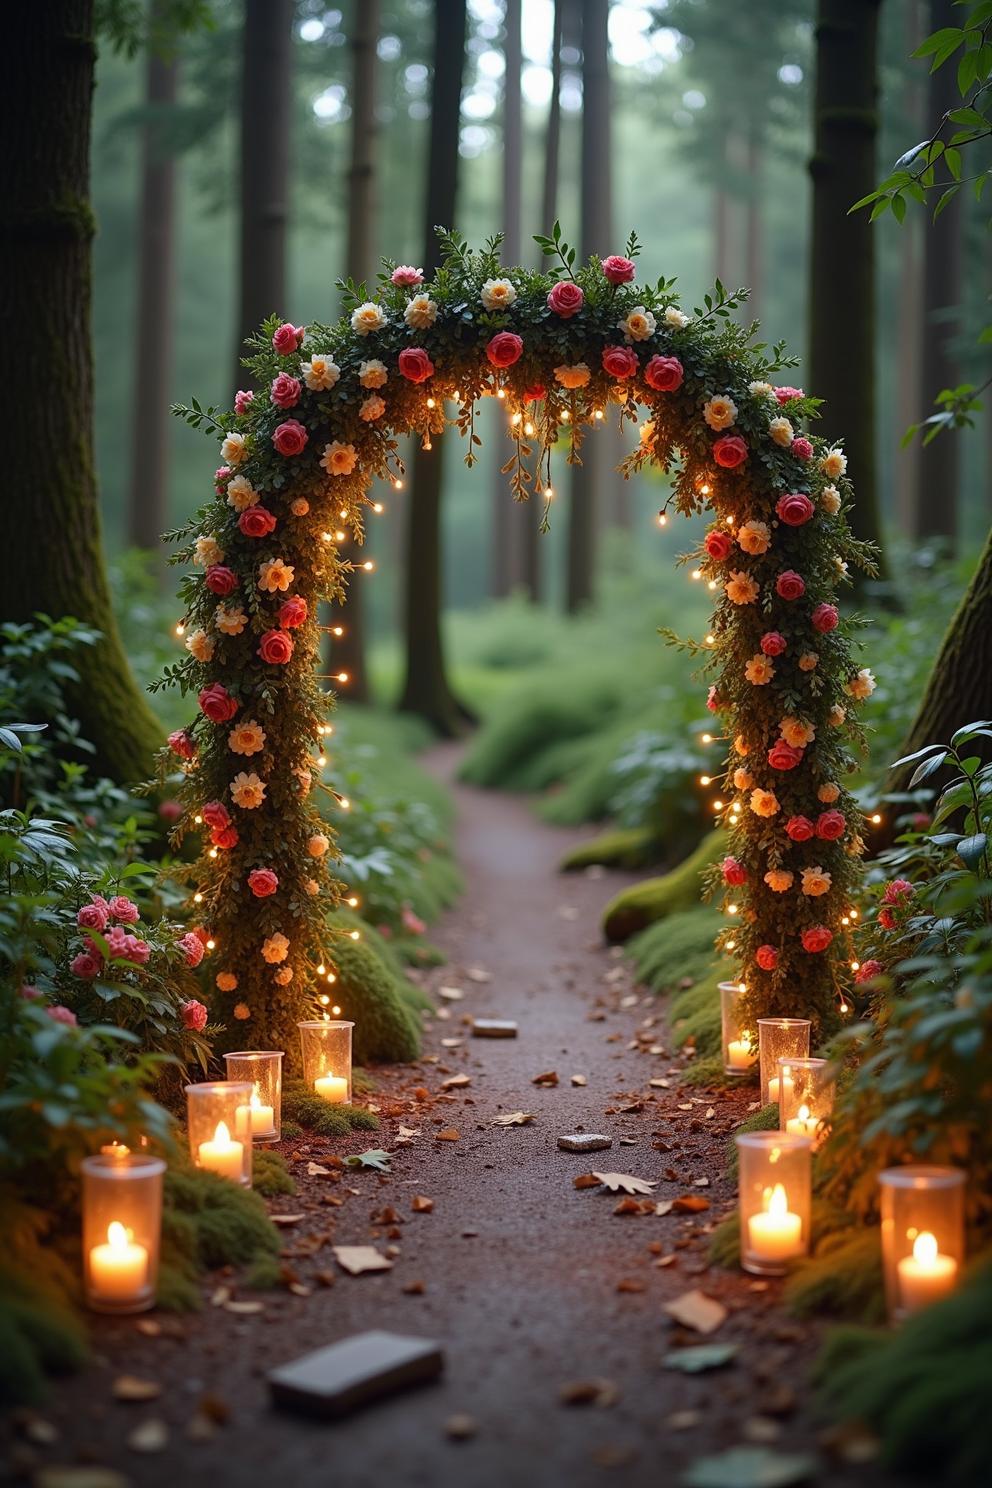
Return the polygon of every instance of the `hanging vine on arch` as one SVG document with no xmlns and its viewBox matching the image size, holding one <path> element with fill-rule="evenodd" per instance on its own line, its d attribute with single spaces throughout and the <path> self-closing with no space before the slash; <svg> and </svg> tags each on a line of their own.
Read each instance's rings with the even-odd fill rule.
<svg viewBox="0 0 992 1488">
<path fill-rule="evenodd" d="M 453 420 L 467 439 L 466 463 L 476 459 L 475 407 L 484 395 L 503 400 L 512 447 L 505 468 L 514 499 L 551 502 L 556 460 L 579 461 L 585 431 L 611 413 L 635 427 L 640 408 L 648 414 L 624 474 L 653 462 L 673 474 L 671 505 L 686 514 L 709 509 L 715 520 L 691 560 L 720 593 L 709 633 L 697 646 L 711 684 L 707 704 L 724 725 L 727 753 L 721 816 L 728 828 L 728 853 L 717 875 L 731 919 L 719 942 L 738 962 L 754 1012 L 830 1018 L 850 983 L 850 904 L 860 873 L 862 813 L 844 785 L 861 737 L 852 706 L 875 687 L 871 674 L 852 659 L 852 619 L 842 619 L 834 599 L 850 562 L 871 569 L 871 552 L 853 538 L 844 515 L 852 497 L 843 452 L 804 432 L 817 400 L 769 380 L 792 362 L 731 318 L 746 296 L 720 287 L 690 314 L 680 309 L 672 281 L 637 285 L 635 235 L 623 254 L 577 265 L 556 224 L 552 237 L 538 239 L 550 264 L 544 273 L 499 264 L 499 237 L 473 252 L 456 232 L 442 233 L 443 261 L 429 285 L 417 268 L 386 263 L 374 291 L 345 282 L 346 314 L 333 326 L 267 322 L 249 344 L 252 390 L 238 392 L 231 415 L 196 405 L 176 411 L 222 441 L 212 497 L 178 533 L 176 562 L 196 565 L 181 583 L 187 655 L 164 679 L 197 697 L 197 717 L 168 741 L 185 771 L 185 814 L 176 832 L 201 831 L 205 849 L 194 870 L 194 904 L 216 947 L 212 962 L 217 1010 L 236 1021 L 250 1018 L 253 1041 L 288 1039 L 334 975 L 334 945 L 325 917 L 339 900 L 332 829 L 316 806 L 332 697 L 319 678 L 318 600 L 343 601 L 351 567 L 337 552 L 347 537 L 361 543 L 374 480 L 401 485 L 397 437 L 412 432 L 427 446 Z M 329 816 L 347 805 L 329 793 Z"/>
</svg>

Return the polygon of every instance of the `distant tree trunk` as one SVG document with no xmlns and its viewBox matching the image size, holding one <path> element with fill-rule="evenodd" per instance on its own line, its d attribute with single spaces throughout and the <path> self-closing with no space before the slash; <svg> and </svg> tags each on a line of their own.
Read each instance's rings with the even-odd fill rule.
<svg viewBox="0 0 992 1488">
<path fill-rule="evenodd" d="M 95 54 L 92 0 L 52 0 L 6 28 L 7 82 L 0 96 L 0 128 L 5 144 L 5 181 L 0 203 L 0 301 L 4 330 L 0 347 L 6 403 L 0 446 L 5 482 L 4 614 L 8 620 L 27 621 L 39 610 L 56 617 L 71 615 L 103 632 L 100 643 L 80 649 L 73 661 L 81 680 L 69 690 L 69 708 L 96 749 L 94 768 L 123 783 L 145 777 L 164 734 L 133 678 L 113 614 L 102 553 L 100 513 L 94 472 L 91 319 L 91 242 L 95 224 L 89 198 L 89 153 Z"/>
<path fill-rule="evenodd" d="M 504 241 L 502 246 L 503 262 L 511 266 L 519 262 L 521 249 L 522 99 L 521 95 L 522 43 L 521 32 L 522 0 L 504 0 L 504 52 L 502 188 Z M 491 593 L 494 598 L 506 597 L 522 578 L 524 540 L 531 506 L 512 502 L 506 476 L 500 472 L 508 453 L 502 405 L 496 411 L 490 478 L 491 514 Z"/>
<path fill-rule="evenodd" d="M 544 170 L 542 187 L 540 234 L 549 235 L 557 215 L 561 129 L 561 60 L 564 0 L 554 0 L 551 64 L 552 85 L 546 129 Z M 544 267 L 543 254 L 538 250 L 538 267 Z"/>
<path fill-rule="evenodd" d="M 762 313 L 764 269 L 764 238 L 763 231 L 765 204 L 763 192 L 763 165 L 764 161 L 763 142 L 758 124 L 752 124 L 747 140 L 746 168 L 748 185 L 745 214 L 745 245 L 746 283 L 750 289 L 749 310 L 752 316 L 760 319 Z"/>
<path fill-rule="evenodd" d="M 143 127 L 141 198 L 139 212 L 139 265 L 138 314 L 132 426 L 132 454 L 128 509 L 128 541 L 133 545 L 157 554 L 156 573 L 161 581 L 165 572 L 161 559 L 161 536 L 167 525 L 169 454 L 169 401 L 172 365 L 175 210 L 175 162 L 163 144 L 161 115 L 175 103 L 178 68 L 174 59 L 165 59 L 149 49 L 146 76 L 146 106 L 151 112 Z M 154 0 L 153 13 L 161 10 L 161 0 Z"/>
<path fill-rule="evenodd" d="M 354 6 L 350 43 L 353 56 L 351 99 L 351 153 L 348 181 L 346 273 L 357 282 L 371 281 L 374 275 L 377 46 L 380 26 L 380 0 L 362 0 Z M 346 671 L 350 679 L 343 692 L 350 701 L 367 703 L 371 697 L 366 662 L 365 631 L 364 574 L 359 570 L 350 577 L 343 619 L 344 635 L 331 643 L 334 671 Z M 349 541 L 341 555 L 355 564 L 361 559 L 358 544 Z"/>
<path fill-rule="evenodd" d="M 609 253 L 611 201 L 608 48 L 608 0 L 582 0 L 582 59 L 583 101 L 581 127 L 581 252 L 583 259 L 593 252 Z M 583 445 L 583 464 L 572 468 L 571 474 L 566 577 L 566 610 L 575 614 L 593 599 L 597 526 L 597 480 L 603 465 L 602 441 L 590 436 Z"/>
<path fill-rule="evenodd" d="M 236 389 L 243 374 L 240 364 L 244 341 L 271 313 L 285 313 L 291 100 L 293 0 L 244 0 L 243 54 L 240 121 L 240 217 L 239 280 L 234 373 Z"/>
<path fill-rule="evenodd" d="M 912 213 L 900 230 L 897 329 L 896 407 L 894 437 L 885 441 L 891 452 L 896 527 L 900 536 L 907 539 L 913 534 L 919 499 L 920 461 L 919 439 L 902 449 L 900 440 L 908 427 L 920 419 L 921 356 L 923 335 L 922 314 L 923 295 L 921 233 L 928 230 L 918 213 Z M 926 109 L 927 85 L 921 81 L 919 69 L 908 70 L 900 104 L 915 139 L 921 138 L 928 120 Z M 910 0 L 904 17 L 903 44 L 909 55 L 928 33 L 926 22 L 929 10 L 927 0 Z"/>
<path fill-rule="evenodd" d="M 943 388 L 955 386 L 963 379 L 953 343 L 958 331 L 959 308 L 962 296 L 962 242 L 964 230 L 963 193 L 959 193 L 934 223 L 929 223 L 923 236 L 923 298 L 925 319 L 917 421 L 932 414 L 935 398 Z M 916 539 L 939 538 L 953 549 L 957 533 L 961 438 L 942 434 L 920 450 L 920 477 L 912 533 Z M 955 69 L 949 64 L 929 76 L 928 130 L 933 128 L 946 111 L 962 105 L 955 79 Z M 962 11 L 949 0 L 931 0 L 928 32 L 959 25 Z"/>
<path fill-rule="evenodd" d="M 421 716 L 448 738 L 460 732 L 469 715 L 451 691 L 446 672 L 441 624 L 443 593 L 443 559 L 441 521 L 442 463 L 439 455 L 416 447 L 413 458 L 410 507 L 408 513 L 405 611 L 406 675 L 399 708 Z M 434 70 L 424 229 L 424 273 L 430 278 L 441 258 L 434 226 L 453 224 L 457 194 L 461 88 L 464 62 L 467 0 L 434 0 Z"/>
<path fill-rule="evenodd" d="M 732 174 L 731 153 L 731 128 L 729 120 L 721 131 L 722 145 L 717 166 L 718 175 L 712 191 L 712 277 L 727 283 L 731 275 L 731 254 L 733 204 L 728 189 L 728 182 Z"/>
<path fill-rule="evenodd" d="M 851 521 L 858 537 L 880 542 L 881 530 L 875 458 L 875 234 L 866 212 L 847 215 L 852 203 L 870 191 L 876 182 L 875 149 L 877 130 L 877 31 L 881 0 L 818 0 L 815 31 L 816 57 L 813 154 L 809 166 L 813 185 L 812 204 L 810 292 L 810 390 L 825 401 L 821 428 L 829 438 L 843 438 L 857 493 Z"/>
</svg>

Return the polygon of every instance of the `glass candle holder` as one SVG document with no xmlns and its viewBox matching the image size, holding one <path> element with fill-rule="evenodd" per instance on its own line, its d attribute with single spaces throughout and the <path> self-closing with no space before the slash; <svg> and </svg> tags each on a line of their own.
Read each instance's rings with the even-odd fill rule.
<svg viewBox="0 0 992 1488">
<path fill-rule="evenodd" d="M 146 1311 L 155 1304 L 160 1249 L 164 1160 L 150 1155 L 130 1153 L 123 1147 L 116 1153 L 90 1156 L 82 1160 L 82 1224 L 84 1287 L 87 1305 L 97 1312 L 124 1314 Z"/>
<path fill-rule="evenodd" d="M 735 1138 L 739 1153 L 739 1202 L 741 1229 L 740 1253 L 743 1270 L 758 1275 L 783 1275 L 792 1260 L 808 1253 L 810 1238 L 811 1198 L 811 1140 L 806 1137 L 766 1131 L 740 1134 Z"/>
<path fill-rule="evenodd" d="M 783 1082 L 791 1077 L 778 1071 L 778 1062 L 783 1059 L 788 1061 L 809 1057 L 811 1021 L 807 1019 L 780 1018 L 778 1019 L 757 1019 L 759 1048 L 761 1095 L 762 1104 L 778 1103 Z"/>
<path fill-rule="evenodd" d="M 283 1051 L 237 1051 L 225 1055 L 227 1077 L 229 1081 L 250 1083 L 252 1087 L 247 1114 L 239 1113 L 248 1123 L 253 1145 L 277 1144 L 281 1135 L 281 1100 Z"/>
<path fill-rule="evenodd" d="M 352 1095 L 352 1031 L 355 1025 L 351 1021 L 326 1019 L 299 1023 L 305 1085 L 329 1103 L 350 1103 Z"/>
<path fill-rule="evenodd" d="M 253 1084 L 247 1081 L 217 1081 L 186 1086 L 190 1154 L 196 1166 L 209 1170 L 250 1188 L 252 1179 L 252 1145 L 250 1106 Z"/>
<path fill-rule="evenodd" d="M 940 1166 L 908 1165 L 880 1171 L 882 1253 L 889 1318 L 896 1323 L 954 1291 L 963 1268 L 965 1253 L 964 1203 L 966 1175 L 963 1170 Z"/>
<path fill-rule="evenodd" d="M 835 1096 L 836 1067 L 824 1058 L 790 1058 L 778 1060 L 778 1075 L 779 1129 L 789 1134 L 810 1136 L 814 1151 L 822 1144 L 828 1134 Z"/>
<path fill-rule="evenodd" d="M 742 1004 L 746 989 L 744 985 L 736 982 L 721 982 L 719 986 L 721 1002 L 722 1040 L 723 1061 L 725 1074 L 739 1076 L 749 1074 L 753 1068 L 758 1056 L 754 1034 L 742 1018 Z"/>
</svg>

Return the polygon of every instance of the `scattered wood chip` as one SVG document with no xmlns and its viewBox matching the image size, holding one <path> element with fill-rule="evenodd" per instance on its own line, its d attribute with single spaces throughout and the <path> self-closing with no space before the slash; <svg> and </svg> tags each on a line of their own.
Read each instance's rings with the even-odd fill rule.
<svg viewBox="0 0 992 1488">
<path fill-rule="evenodd" d="M 562 1404 L 572 1406 L 593 1405 L 602 1408 L 607 1408 L 613 1405 L 619 1397 L 619 1390 L 613 1381 L 603 1378 L 592 1379 L 569 1382 L 560 1387 L 559 1399 Z"/>
<path fill-rule="evenodd" d="M 667 1089 L 670 1088 L 671 1082 L 663 1077 L 649 1080 L 649 1086 L 653 1088 Z"/>
<path fill-rule="evenodd" d="M 288 1214 L 282 1213 L 270 1214 L 271 1221 L 278 1226 L 291 1226 L 297 1224 L 306 1217 L 302 1212 Z"/>
<path fill-rule="evenodd" d="M 619 1278 L 616 1287 L 616 1291 L 621 1294 L 642 1293 L 646 1291 L 647 1287 L 646 1282 L 639 1278 L 629 1277 Z"/>
<path fill-rule="evenodd" d="M 471 1078 L 466 1074 L 461 1073 L 448 1077 L 442 1083 L 442 1090 L 462 1089 L 471 1085 Z"/>
<path fill-rule="evenodd" d="M 703 1334 L 708 1334 L 720 1327 L 727 1317 L 727 1309 L 717 1300 L 697 1289 L 685 1293 L 665 1304 L 664 1310 L 680 1324 Z"/>
<path fill-rule="evenodd" d="M 365 1273 L 392 1269 L 393 1262 L 372 1246 L 351 1246 L 341 1245 L 332 1248 L 336 1260 L 343 1270 L 354 1277 Z"/>
<path fill-rule="evenodd" d="M 144 1454 L 153 1454 L 163 1451 L 168 1444 L 169 1436 L 168 1427 L 162 1420 L 149 1417 L 132 1430 L 126 1438 L 127 1444 L 131 1450 Z"/>
<path fill-rule="evenodd" d="M 673 1210 L 673 1201 L 668 1200 L 664 1201 L 658 1201 L 654 1206 L 654 1212 L 656 1216 L 663 1217 Z"/>
<path fill-rule="evenodd" d="M 441 1042 L 443 1047 L 447 1049 L 454 1049 L 462 1046 L 464 1042 L 462 1038 L 450 1037 L 448 1038 L 442 1038 Z"/>
<path fill-rule="evenodd" d="M 703 1176 L 693 1180 L 693 1186 L 699 1188 L 710 1186 L 710 1178 Z"/>
<path fill-rule="evenodd" d="M 416 1213 L 430 1213 L 433 1211 L 434 1203 L 433 1199 L 422 1195 L 416 1195 L 412 1197 L 411 1206 L 412 1211 Z"/>
<path fill-rule="evenodd" d="M 307 1175 L 311 1177 L 320 1176 L 327 1176 L 331 1174 L 332 1170 L 322 1165 L 312 1161 L 308 1161 L 307 1170 Z"/>
<path fill-rule="evenodd" d="M 744 1421 L 742 1429 L 744 1437 L 750 1442 L 758 1444 L 769 1444 L 780 1439 L 782 1432 L 782 1427 L 779 1422 L 764 1416 L 755 1416 Z"/>
<path fill-rule="evenodd" d="M 817 1464 L 815 1457 L 804 1454 L 784 1455 L 760 1446 L 739 1446 L 693 1463 L 681 1479 L 687 1488 L 788 1488 L 808 1481 L 816 1474 Z"/>
<path fill-rule="evenodd" d="M 113 1397 L 121 1402 L 132 1403 L 143 1403 L 157 1398 L 162 1392 L 160 1382 L 126 1374 L 115 1377 L 112 1388 Z"/>
<path fill-rule="evenodd" d="M 701 1425 L 705 1418 L 702 1412 L 697 1410 L 688 1409 L 674 1412 L 666 1419 L 665 1424 L 668 1429 L 675 1431 L 689 1430 Z"/>
<path fill-rule="evenodd" d="M 454 1142 L 460 1140 L 460 1132 L 455 1128 L 443 1128 L 435 1134 L 435 1139 L 439 1141 Z"/>
<path fill-rule="evenodd" d="M 504 1020 L 477 1018 L 472 1021 L 471 1033 L 475 1037 L 504 1038 L 517 1038 L 518 1026 L 514 1020 Z"/>
<path fill-rule="evenodd" d="M 517 1111 L 495 1117 L 491 1125 L 503 1127 L 522 1126 L 532 1123 L 535 1119 L 533 1114 L 522 1111 Z"/>
<path fill-rule="evenodd" d="M 580 1087 L 585 1087 L 588 1083 L 587 1078 L 585 1075 L 578 1073 L 573 1073 L 570 1078 L 570 1082 L 573 1086 Z"/>
<path fill-rule="evenodd" d="M 657 1186 L 656 1182 L 647 1181 L 630 1175 L 615 1173 L 597 1173 L 593 1174 L 605 1188 L 611 1192 L 623 1192 L 629 1194 L 650 1194 Z"/>
<path fill-rule="evenodd" d="M 490 982 L 492 978 L 490 973 L 481 967 L 469 967 L 466 972 L 467 977 L 472 981 L 479 984 L 484 984 Z"/>
<path fill-rule="evenodd" d="M 414 1279 L 404 1284 L 401 1289 L 404 1294 L 409 1295 L 424 1295 L 426 1290 L 424 1281 L 418 1279 Z"/>
<path fill-rule="evenodd" d="M 739 1345 L 728 1343 L 720 1343 L 687 1347 L 672 1351 L 665 1356 L 662 1362 L 666 1368 L 689 1374 L 701 1373 L 724 1367 L 733 1361 L 739 1351 Z"/>
<path fill-rule="evenodd" d="M 229 1300 L 224 1305 L 225 1310 L 235 1315 L 241 1315 L 245 1316 L 258 1314 L 264 1311 L 264 1305 L 261 1301 L 251 1300 Z"/>
<path fill-rule="evenodd" d="M 568 921 L 576 921 L 579 917 L 579 910 L 573 906 L 561 905 L 558 908 L 558 913 L 561 918 Z"/>
<path fill-rule="evenodd" d="M 532 1084 L 540 1086 L 557 1086 L 559 1082 L 559 1078 L 556 1071 L 546 1071 L 532 1078 Z"/>
<path fill-rule="evenodd" d="M 136 1321 L 136 1330 L 144 1336 L 149 1337 L 157 1337 L 161 1335 L 162 1329 L 161 1323 L 157 1319 L 151 1318 L 141 1318 Z"/>
<path fill-rule="evenodd" d="M 460 988 L 453 986 L 441 986 L 438 990 L 441 997 L 449 1001 L 461 1001 L 464 997 L 464 991 Z"/>
<path fill-rule="evenodd" d="M 446 1420 L 444 1429 L 447 1437 L 455 1441 L 463 1441 L 468 1440 L 475 1436 L 479 1426 L 473 1417 L 465 1413 L 458 1413 L 451 1416 Z"/>
</svg>

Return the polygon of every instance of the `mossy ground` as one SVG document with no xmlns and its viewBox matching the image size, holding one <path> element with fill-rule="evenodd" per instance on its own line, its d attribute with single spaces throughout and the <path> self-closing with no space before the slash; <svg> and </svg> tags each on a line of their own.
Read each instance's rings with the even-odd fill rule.
<svg viewBox="0 0 992 1488">
<path fill-rule="evenodd" d="M 333 990 L 335 1004 L 341 1008 L 341 1016 L 355 1021 L 353 1055 L 357 1063 L 408 1062 L 418 1058 L 421 1044 L 421 1024 L 419 1012 L 427 999 L 405 976 L 387 942 L 351 912 L 341 911 L 330 917 L 329 924 L 345 933 L 334 940 L 332 954 L 337 977 Z M 348 937 L 356 929 L 361 937 L 357 942 Z"/>
<path fill-rule="evenodd" d="M 653 827 L 631 827 L 608 830 L 570 850 L 562 859 L 560 865 L 562 871 L 577 871 L 592 865 L 598 865 L 632 869 L 643 867 L 657 860 L 660 852 L 659 835 Z"/>
<path fill-rule="evenodd" d="M 654 922 L 679 911 L 689 909 L 699 904 L 702 890 L 701 874 L 725 851 L 726 836 L 722 831 L 714 831 L 707 834 L 690 855 L 669 872 L 622 891 L 607 905 L 603 915 L 603 930 L 608 940 L 616 942 L 625 940 Z"/>
<path fill-rule="evenodd" d="M 378 1127 L 378 1120 L 374 1113 L 359 1105 L 330 1105 L 306 1086 L 301 1080 L 287 1080 L 283 1090 L 283 1114 L 301 1131 L 328 1137 L 346 1136 L 352 1130 L 375 1131 Z"/>
</svg>

